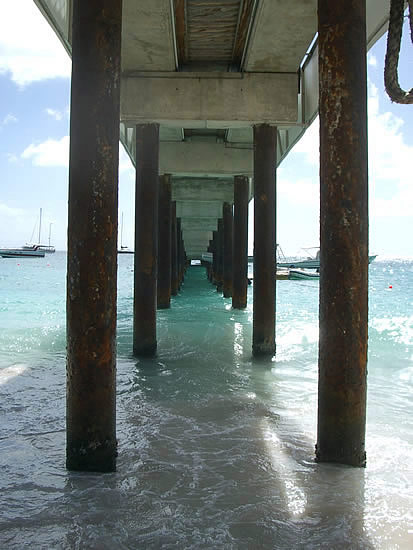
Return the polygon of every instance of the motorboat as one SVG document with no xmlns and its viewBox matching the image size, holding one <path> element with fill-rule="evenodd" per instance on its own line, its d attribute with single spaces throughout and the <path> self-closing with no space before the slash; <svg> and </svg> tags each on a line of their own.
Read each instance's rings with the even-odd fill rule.
<svg viewBox="0 0 413 550">
<path fill-rule="evenodd" d="M 319 272 L 308 269 L 290 268 L 289 271 L 289 277 L 287 277 L 291 280 L 310 280 L 314 279 L 317 280 L 321 277 L 320 276 Z"/>
<path fill-rule="evenodd" d="M 315 256 L 309 256 L 305 259 L 291 260 L 287 260 L 280 249 L 279 245 L 277 245 L 277 268 L 288 268 L 311 269 L 320 270 L 320 251 L 318 247 Z M 377 255 L 369 255 L 369 264 L 374 261 Z M 303 249 L 306 250 L 311 250 L 309 249 Z"/>
</svg>

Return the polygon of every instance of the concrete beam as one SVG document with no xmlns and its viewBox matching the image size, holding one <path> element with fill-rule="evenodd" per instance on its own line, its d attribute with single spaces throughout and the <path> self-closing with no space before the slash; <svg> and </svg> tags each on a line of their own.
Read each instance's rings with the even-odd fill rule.
<svg viewBox="0 0 413 550">
<path fill-rule="evenodd" d="M 127 71 L 134 70 L 138 67 L 142 70 L 154 70 L 154 65 L 157 70 L 175 71 L 176 65 L 174 50 L 174 26 L 171 16 L 171 5 L 170 0 L 139 0 L 139 2 L 128 0 L 124 0 L 123 5 L 122 32 L 122 69 Z"/>
<path fill-rule="evenodd" d="M 173 178 L 172 193 L 173 200 L 220 200 L 223 202 L 233 202 L 233 179 L 191 178 L 179 179 Z"/>
<path fill-rule="evenodd" d="M 188 259 L 201 259 L 202 254 L 207 252 L 207 249 L 205 248 L 198 248 L 188 249 L 187 247 L 186 251 Z"/>
<path fill-rule="evenodd" d="M 217 231 L 217 217 L 203 217 L 201 218 L 181 218 L 181 226 L 183 230 L 190 231 L 194 230 L 205 231 Z"/>
<path fill-rule="evenodd" d="M 317 32 L 317 0 L 311 0 L 291 2 L 291 0 L 277 0 L 275 8 L 273 0 L 261 0 L 257 9 L 243 70 L 250 71 L 263 71 L 288 72 L 297 71 L 308 47 Z"/>
<path fill-rule="evenodd" d="M 218 177 L 224 175 L 231 176 L 241 174 L 252 176 L 253 170 L 253 151 L 235 147 L 227 146 L 223 143 L 203 142 L 166 142 L 160 143 L 160 173 L 166 173 L 185 176 Z"/>
<path fill-rule="evenodd" d="M 203 244 L 204 242 L 209 243 L 209 240 L 213 239 L 212 238 L 212 231 L 192 230 L 187 230 L 183 229 L 183 231 L 184 241 L 189 240 L 192 242 L 198 242 Z"/>
<path fill-rule="evenodd" d="M 194 128 L 199 127 L 231 127 L 234 122 L 236 126 L 243 126 L 264 123 L 277 125 L 284 124 L 293 124 L 297 123 L 298 109 L 297 99 L 298 89 L 298 72 L 284 73 L 151 73 L 141 72 L 122 77 L 121 92 L 121 121 L 136 123 L 154 121 L 171 125 Z"/>
<path fill-rule="evenodd" d="M 176 206 L 177 210 L 177 217 L 183 218 L 194 218 L 196 219 L 204 217 L 209 217 L 217 219 L 222 216 L 222 201 L 179 201 Z"/>
</svg>

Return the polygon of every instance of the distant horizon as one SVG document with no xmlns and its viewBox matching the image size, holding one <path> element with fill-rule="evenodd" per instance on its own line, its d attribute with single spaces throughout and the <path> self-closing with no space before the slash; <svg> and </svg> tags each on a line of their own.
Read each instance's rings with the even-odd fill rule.
<svg viewBox="0 0 413 550">
<path fill-rule="evenodd" d="M 376 262 L 387 261 L 413 261 L 413 255 L 409 256 L 402 256 L 380 255 L 376 255 L 376 258 L 372 261 Z M 289 254 L 284 256 L 288 259 L 302 259 L 308 257 L 304 254 L 300 255 Z M 46 253 L 45 257 L 50 258 L 55 253 L 67 253 L 67 249 L 56 249 L 54 253 Z M 15 247 L 0 247 L 1 248 L 21 248 L 17 246 Z M 252 258 L 254 254 L 248 254 L 248 258 Z M 132 252 L 134 252 L 132 248 L 127 248 Z M 20 260 L 25 258 L 12 258 L 14 259 L 18 259 Z M 374 253 L 370 253 L 370 255 L 375 255 Z"/>
</svg>

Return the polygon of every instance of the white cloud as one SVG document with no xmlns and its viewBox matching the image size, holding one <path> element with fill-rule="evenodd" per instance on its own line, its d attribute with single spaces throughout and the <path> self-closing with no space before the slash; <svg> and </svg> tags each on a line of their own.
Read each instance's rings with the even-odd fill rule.
<svg viewBox="0 0 413 550">
<path fill-rule="evenodd" d="M 3 120 L 1 124 L 3 126 L 5 126 L 11 123 L 15 123 L 19 121 L 18 120 L 12 113 L 8 113 Z"/>
<path fill-rule="evenodd" d="M 411 160 L 413 156 L 413 147 L 406 143 L 403 134 L 403 121 L 390 112 L 380 112 L 378 89 L 370 83 L 369 88 L 369 120 L 368 124 L 369 136 L 369 173 L 370 195 L 370 213 L 375 216 L 385 217 L 390 216 L 413 216 L 413 187 L 411 183 Z"/>
<path fill-rule="evenodd" d="M 285 179 L 281 176 L 277 184 L 277 193 L 293 203 L 305 203 L 309 209 L 319 209 L 319 183 L 318 179 L 302 178 L 303 179 L 291 180 Z"/>
<path fill-rule="evenodd" d="M 0 203 L 0 217 L 7 217 L 12 218 L 22 216 L 24 215 L 24 210 L 20 208 L 14 208 L 10 207 L 3 203 Z"/>
<path fill-rule="evenodd" d="M 14 163 L 18 161 L 18 157 L 14 154 L 12 153 L 6 153 L 7 158 L 9 163 Z"/>
<path fill-rule="evenodd" d="M 368 65 L 372 67 L 376 67 L 377 65 L 377 59 L 375 55 L 371 53 L 370 52 L 367 56 L 367 61 Z"/>
<path fill-rule="evenodd" d="M 2 13 L 0 20 L 0 74 L 10 74 L 11 79 L 20 86 L 24 86 L 32 82 L 59 77 L 70 77 L 71 65 L 70 59 L 59 40 L 32 0 L 3 0 L 1 7 Z"/>
<path fill-rule="evenodd" d="M 62 112 L 51 108 L 46 108 L 48 109 L 45 109 L 46 114 L 58 121 L 62 120 L 62 119 L 64 115 Z"/>
<path fill-rule="evenodd" d="M 67 167 L 69 163 L 69 136 L 64 136 L 62 139 L 58 140 L 49 139 L 37 145 L 31 144 L 25 149 L 21 155 L 22 159 L 31 159 L 34 166 L 51 167 Z"/>
<path fill-rule="evenodd" d="M 50 139 L 38 144 L 31 144 L 21 153 L 21 158 L 31 160 L 33 165 L 46 167 L 55 166 L 60 166 L 67 167 L 69 164 L 69 148 L 70 140 L 69 136 L 65 136 L 59 140 Z M 123 146 L 119 142 L 119 174 L 125 175 L 135 178 L 135 170 Z M 11 162 L 11 156 L 8 155 Z"/>
<path fill-rule="evenodd" d="M 380 105 L 378 89 L 369 81 L 368 90 L 368 131 L 370 215 L 382 217 L 395 216 L 413 216 L 413 187 L 411 183 L 411 160 L 413 156 L 413 147 L 407 144 L 403 135 L 403 120 L 390 112 L 383 112 Z M 301 139 L 293 149 L 292 153 L 303 153 L 309 171 L 319 163 L 319 121 L 318 116 Z M 295 196 L 297 202 L 310 201 L 313 193 L 310 189 L 311 180 L 298 179 L 286 183 L 283 193 L 291 199 Z"/>
</svg>

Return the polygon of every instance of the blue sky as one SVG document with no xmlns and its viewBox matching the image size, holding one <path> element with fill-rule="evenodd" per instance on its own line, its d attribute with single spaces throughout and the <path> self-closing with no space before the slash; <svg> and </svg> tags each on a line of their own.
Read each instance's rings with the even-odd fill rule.
<svg viewBox="0 0 413 550">
<path fill-rule="evenodd" d="M 49 227 L 52 222 L 52 241 L 58 249 L 66 249 L 70 83 L 70 61 L 62 46 L 31 0 L 3 0 L 0 30 L 0 246 L 19 246 L 29 241 L 39 216 L 39 208 L 43 209 L 43 240 L 47 241 Z M 413 231 L 413 105 L 393 105 L 384 92 L 383 73 L 386 39 L 386 35 L 370 50 L 368 58 L 369 82 L 369 166 L 370 252 L 381 257 L 413 257 L 412 235 Z M 316 120 L 279 169 L 277 176 L 277 239 L 286 254 L 302 253 L 302 248 L 319 245 L 318 121 Z M 134 192 L 134 171 L 125 153 L 120 149 L 119 211 L 124 213 L 124 244 L 133 246 Z M 400 69 L 401 86 L 406 90 L 413 86 L 413 47 L 405 24 Z"/>
</svg>

